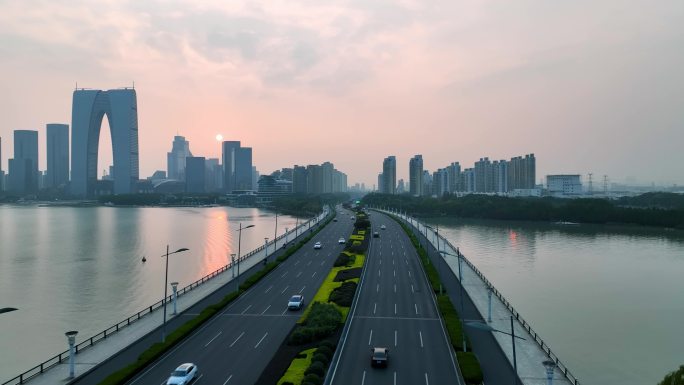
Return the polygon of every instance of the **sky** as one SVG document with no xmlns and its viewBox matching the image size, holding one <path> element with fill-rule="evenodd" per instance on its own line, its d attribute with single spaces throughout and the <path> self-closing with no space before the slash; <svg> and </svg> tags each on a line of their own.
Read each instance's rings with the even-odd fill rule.
<svg viewBox="0 0 684 385">
<path fill-rule="evenodd" d="M 137 91 L 141 179 L 166 168 L 166 156 L 177 133 L 186 137 L 195 156 L 220 157 L 218 134 L 253 148 L 253 163 L 262 174 L 281 168 L 330 161 L 347 174 L 349 183 L 375 184 L 385 156 L 397 156 L 397 178 L 407 179 L 409 157 L 422 153 L 426 169 L 433 171 L 457 160 L 465 169 L 485 155 L 493 160 L 534 153 L 537 159 L 537 179 L 560 173 L 607 175 L 611 182 L 684 183 L 684 2 L 680 0 L 531 1 L 441 0 L 421 1 L 321 0 L 213 1 L 62 1 L 0 0 L 0 136 L 2 140 L 2 169 L 7 171 L 7 159 L 12 157 L 13 129 L 39 130 L 40 168 L 45 169 L 45 124 L 71 122 L 71 97 L 75 86 L 101 90 L 135 85 Z M 103 129 L 98 169 L 111 165 L 111 144 Z"/>
</svg>

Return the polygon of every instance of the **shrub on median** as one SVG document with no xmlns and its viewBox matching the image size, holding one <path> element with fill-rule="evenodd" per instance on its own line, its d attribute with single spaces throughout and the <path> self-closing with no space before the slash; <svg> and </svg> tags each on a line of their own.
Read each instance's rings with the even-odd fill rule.
<svg viewBox="0 0 684 385">
<path fill-rule="evenodd" d="M 338 309 L 333 305 L 314 302 L 310 305 L 311 309 L 306 320 L 303 324 L 297 326 L 290 336 L 288 343 L 292 345 L 300 345 L 324 338 L 334 333 L 340 327 L 342 319 L 342 315 Z"/>
<path fill-rule="evenodd" d="M 333 302 L 340 306 L 346 307 L 350 307 L 352 303 L 357 286 L 357 282 L 349 281 L 347 282 L 343 282 L 341 286 L 333 290 L 330 295 L 329 300 L 331 302 Z"/>
<path fill-rule="evenodd" d="M 478 360 L 474 353 L 470 352 L 457 352 L 457 358 L 461 372 L 466 383 L 474 385 L 481 384 L 483 383 L 483 374 Z"/>
</svg>

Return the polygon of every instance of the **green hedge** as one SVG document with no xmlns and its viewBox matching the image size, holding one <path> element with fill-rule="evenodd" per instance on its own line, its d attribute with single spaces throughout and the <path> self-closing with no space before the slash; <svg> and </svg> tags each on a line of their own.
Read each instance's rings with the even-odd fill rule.
<svg viewBox="0 0 684 385">
<path fill-rule="evenodd" d="M 289 345 L 300 345 L 322 339 L 331 335 L 340 327 L 342 319 L 342 315 L 338 309 L 333 305 L 313 302 L 309 313 L 304 324 L 298 325 L 291 335 L 288 341 Z"/>
<path fill-rule="evenodd" d="M 329 301 L 335 303 L 340 306 L 347 307 L 351 307 L 356 289 L 358 285 L 357 283 L 352 281 L 344 282 L 337 288 L 332 291 L 329 297 Z"/>
<path fill-rule="evenodd" d="M 470 352 L 457 352 L 457 359 L 464 379 L 467 384 L 483 384 L 483 374 L 478 360 L 474 353 Z"/>
<path fill-rule="evenodd" d="M 201 311 L 199 315 L 189 320 L 168 335 L 164 343 L 156 343 L 152 345 L 139 356 L 135 362 L 113 373 L 100 382 L 99 385 L 122 385 L 195 330 L 235 299 L 241 294 L 255 284 L 269 272 L 273 270 L 277 265 L 285 260 L 300 248 L 327 225 L 335 216 L 335 212 L 333 209 L 333 215 L 327 219 L 324 223 L 311 233 L 302 241 L 291 247 L 281 256 L 277 258 L 276 262 L 269 263 L 261 270 L 255 273 L 239 286 L 239 291 L 230 293 L 217 303 L 209 306 Z"/>
<path fill-rule="evenodd" d="M 437 295 L 437 300 L 439 311 L 443 318 L 450 338 L 451 343 L 455 350 L 459 351 L 463 351 L 463 329 L 458 312 L 456 311 L 447 295 Z M 469 340 L 466 335 L 466 341 L 467 347 L 472 348 Z"/>
</svg>

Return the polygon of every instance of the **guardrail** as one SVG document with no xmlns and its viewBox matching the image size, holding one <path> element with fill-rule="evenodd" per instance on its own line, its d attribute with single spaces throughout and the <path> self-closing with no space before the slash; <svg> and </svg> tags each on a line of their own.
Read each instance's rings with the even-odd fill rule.
<svg viewBox="0 0 684 385">
<path fill-rule="evenodd" d="M 171 301 L 173 297 L 173 293 L 120 322 L 89 338 L 80 343 L 75 345 L 75 353 L 92 346 L 98 342 L 105 339 L 125 327 L 139 320 L 146 315 L 151 313 L 155 310 L 163 307 L 165 301 Z M 1 384 L 4 385 L 15 385 L 22 384 L 34 377 L 59 364 L 69 356 L 69 351 L 67 350 L 33 367 L 13 378 Z M 243 261 L 258 253 L 271 244 L 276 245 L 278 241 L 294 233 L 298 236 L 305 233 L 301 229 L 308 226 L 310 228 L 313 223 L 319 222 L 326 213 L 324 212 L 299 225 L 300 226 L 280 236 L 266 245 L 262 245 L 239 258 L 236 263 Z M 232 267 L 230 263 L 197 280 L 177 291 L 177 296 L 179 297 L 196 288 L 222 273 L 228 270 Z M 272 254 L 277 251 L 274 246 Z M 332 213 L 332 210 L 328 210 L 327 214 Z"/>
<path fill-rule="evenodd" d="M 469 260 L 448 240 L 441 235 L 437 235 L 440 240 L 450 247 L 453 253 L 458 253 L 465 262 L 475 273 L 506 307 L 527 332 L 532 336 L 534 340 L 539 346 L 548 356 L 551 360 L 555 362 L 557 367 L 570 382 L 575 385 L 580 385 L 579 381 L 550 349 L 550 348 L 532 328 L 530 324 L 525 320 L 521 316 L 512 305 L 494 286 L 474 264 Z M 412 222 L 413 221 L 425 227 L 426 226 L 413 217 L 410 222 L 405 214 L 403 217 L 405 221 L 410 223 L 423 237 L 424 235 Z M 393 215 L 397 215 L 401 218 L 403 214 L 398 214 L 395 212 L 384 210 Z"/>
</svg>

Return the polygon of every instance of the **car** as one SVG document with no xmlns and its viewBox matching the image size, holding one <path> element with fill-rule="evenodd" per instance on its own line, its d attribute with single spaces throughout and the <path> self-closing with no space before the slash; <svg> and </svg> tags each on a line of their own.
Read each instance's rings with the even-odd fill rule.
<svg viewBox="0 0 684 385">
<path fill-rule="evenodd" d="M 339 220 L 337 218 L 333 218 L 333 222 L 337 222 Z"/>
<path fill-rule="evenodd" d="M 303 308 L 304 306 L 304 301 L 303 296 L 298 294 L 299 295 L 292 295 L 288 302 L 288 309 L 291 310 L 299 310 Z"/>
<path fill-rule="evenodd" d="M 321 249 L 322 247 L 322 246 L 321 242 L 316 242 L 314 245 L 314 249 Z"/>
<path fill-rule="evenodd" d="M 386 228 L 387 227 L 383 224 L 382 226 L 381 224 L 381 230 L 385 230 Z"/>
<path fill-rule="evenodd" d="M 389 358 L 389 349 L 384 347 L 372 347 L 371 350 L 371 367 L 387 367 Z"/>
<path fill-rule="evenodd" d="M 379 232 L 375 231 L 373 234 L 374 239 L 375 238 L 379 238 Z"/>
<path fill-rule="evenodd" d="M 346 241 L 342 236 L 341 238 L 339 238 L 338 242 L 339 244 L 343 244 L 347 242 Z"/>
<path fill-rule="evenodd" d="M 167 380 L 165 385 L 184 385 L 188 384 L 196 378 L 198 369 L 196 365 L 192 363 L 184 363 L 176 368 L 171 374 Z"/>
</svg>

